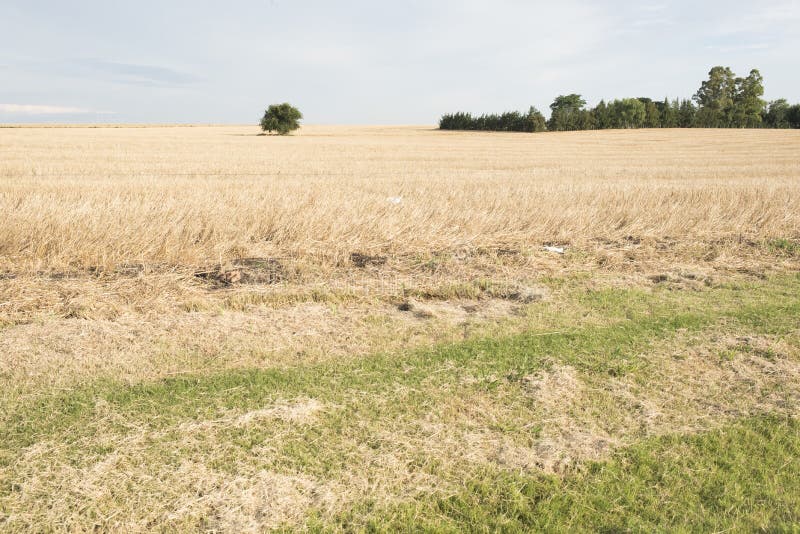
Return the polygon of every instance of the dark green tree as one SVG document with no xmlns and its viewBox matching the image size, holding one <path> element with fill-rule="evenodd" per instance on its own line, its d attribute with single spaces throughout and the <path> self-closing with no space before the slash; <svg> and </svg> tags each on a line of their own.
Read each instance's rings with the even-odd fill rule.
<svg viewBox="0 0 800 534">
<path fill-rule="evenodd" d="M 598 129 L 607 129 L 612 127 L 612 122 L 606 102 L 602 99 L 592 111 L 594 116 L 596 127 Z"/>
<path fill-rule="evenodd" d="M 789 114 L 791 107 L 786 99 L 779 99 L 774 101 L 770 102 L 763 116 L 763 122 L 766 127 L 771 128 L 790 128 L 789 118 Z"/>
<path fill-rule="evenodd" d="M 473 129 L 474 123 L 474 119 L 470 113 L 458 112 L 451 114 L 446 114 L 441 117 L 439 124 L 439 128 L 445 130 L 468 130 Z"/>
<path fill-rule="evenodd" d="M 549 130 L 554 131 L 564 131 L 580 129 L 581 124 L 585 122 L 582 112 L 586 102 L 579 94 L 559 95 L 550 106 L 551 112 L 551 118 L 547 125 Z"/>
<path fill-rule="evenodd" d="M 627 99 L 615 100 L 609 104 L 609 108 L 612 119 L 613 128 L 640 128 L 644 125 L 646 117 L 646 106 L 641 100 L 634 98 L 625 98 Z"/>
<path fill-rule="evenodd" d="M 260 122 L 261 129 L 270 133 L 274 131 L 281 135 L 285 135 L 292 131 L 297 130 L 300 126 L 299 121 L 303 118 L 302 113 L 296 108 L 287 103 L 283 103 L 269 106 Z"/>
<path fill-rule="evenodd" d="M 787 113 L 787 118 L 789 125 L 789 127 L 793 128 L 800 129 L 800 104 L 795 104 L 790 107 Z"/>
<path fill-rule="evenodd" d="M 736 87 L 735 75 L 729 67 L 715 66 L 710 71 L 708 80 L 702 82 L 701 86 L 693 98 L 698 105 L 695 121 L 697 126 L 711 128 L 729 127 L 731 125 Z"/>
<path fill-rule="evenodd" d="M 642 125 L 646 128 L 657 128 L 661 126 L 661 115 L 657 105 L 650 98 L 640 97 L 639 99 L 645 106 L 645 118 Z"/>
<path fill-rule="evenodd" d="M 674 128 L 678 126 L 678 119 L 677 115 L 679 107 L 679 103 L 675 99 L 674 104 L 667 98 L 665 98 L 663 102 L 656 102 L 655 105 L 657 106 L 660 116 L 660 126 L 663 128 Z"/>
<path fill-rule="evenodd" d="M 697 109 L 691 100 L 685 99 L 680 101 L 680 103 L 677 107 L 677 127 L 682 128 L 690 128 L 696 126 L 696 121 Z"/>
<path fill-rule="evenodd" d="M 581 109 L 577 115 L 575 127 L 574 130 L 592 130 L 596 129 L 596 119 L 592 110 L 586 109 Z"/>
<path fill-rule="evenodd" d="M 762 122 L 762 114 L 766 104 L 762 97 L 764 93 L 763 78 L 757 69 L 753 69 L 746 78 L 736 78 L 735 83 L 735 92 L 733 104 L 733 110 L 730 127 L 743 128 L 756 128 L 761 126 Z"/>
<path fill-rule="evenodd" d="M 538 109 L 533 106 L 531 106 L 525 119 L 525 131 L 532 132 L 542 132 L 547 130 L 546 121 L 544 116 Z"/>
</svg>

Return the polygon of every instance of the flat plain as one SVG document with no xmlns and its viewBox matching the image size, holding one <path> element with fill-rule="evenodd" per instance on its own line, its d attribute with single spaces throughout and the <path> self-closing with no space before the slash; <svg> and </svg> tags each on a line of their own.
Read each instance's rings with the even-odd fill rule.
<svg viewBox="0 0 800 534">
<path fill-rule="evenodd" d="M 305 127 L 291 137 L 265 136 L 246 126 L 155 127 L 0 127 L 0 530 L 209 531 L 318 530 L 759 530 L 796 528 L 800 515 L 800 132 L 772 130 L 640 130 L 528 134 L 437 131 L 429 127 Z"/>
</svg>

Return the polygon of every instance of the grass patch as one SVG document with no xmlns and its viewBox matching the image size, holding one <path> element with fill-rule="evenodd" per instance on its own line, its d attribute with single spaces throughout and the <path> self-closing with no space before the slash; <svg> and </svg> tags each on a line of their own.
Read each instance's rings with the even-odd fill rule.
<svg viewBox="0 0 800 534">
<path fill-rule="evenodd" d="M 0 414 L 0 512 L 15 519 L 14 528 L 53 521 L 60 514 L 71 512 L 75 527 L 90 527 L 91 517 L 116 517 L 118 531 L 139 517 L 129 499 L 147 499 L 153 526 L 214 529 L 215 505 L 193 496 L 195 482 L 182 482 L 188 474 L 209 482 L 210 490 L 235 509 L 238 497 L 251 519 L 261 513 L 249 496 L 276 491 L 268 480 L 295 480 L 298 498 L 305 495 L 311 529 L 416 530 L 562 530 L 569 529 L 646 530 L 681 518 L 645 517 L 638 523 L 612 523 L 615 512 L 631 521 L 638 517 L 635 479 L 624 479 L 632 462 L 646 492 L 659 480 L 676 485 L 673 471 L 652 474 L 653 459 L 681 462 L 690 452 L 672 459 L 666 451 L 692 447 L 654 439 L 611 460 L 561 478 L 541 475 L 546 466 L 527 459 L 559 462 L 558 458 L 538 456 L 538 446 L 549 443 L 573 454 L 567 441 L 587 436 L 586 448 L 598 443 L 630 444 L 648 435 L 645 410 L 649 401 L 671 413 L 668 429 L 681 428 L 689 416 L 707 417 L 705 428 L 764 411 L 794 413 L 799 390 L 773 370 L 755 393 L 747 376 L 726 374 L 725 360 L 713 356 L 692 369 L 670 368 L 692 374 L 696 369 L 711 373 L 706 382 L 666 378 L 662 366 L 670 362 L 670 353 L 651 358 L 659 350 L 691 351 L 694 342 L 716 332 L 747 334 L 760 342 L 730 353 L 738 371 L 747 372 L 747 357 L 793 372 L 782 352 L 766 353 L 770 336 L 794 335 L 800 327 L 799 276 L 787 276 L 743 286 L 714 288 L 699 292 L 569 289 L 564 295 L 570 305 L 604 316 L 606 322 L 565 323 L 516 335 L 481 338 L 416 350 L 269 369 L 240 369 L 130 384 L 114 380 L 96 380 L 69 391 L 42 391 Z M 674 405 L 659 392 L 664 384 L 674 388 L 715 388 L 710 396 L 680 397 Z M 332 512 L 309 497 L 310 486 L 346 495 Z M 86 491 L 57 498 L 58 488 L 86 479 Z M 676 511 L 690 497 L 665 492 L 662 503 Z M 164 518 L 182 505 L 193 511 L 172 523 Z M 303 410 L 304 403 L 315 410 L 307 419 L 279 415 Z M 752 515 L 753 519 L 781 526 L 781 515 Z M 381 489 L 381 497 L 369 502 L 365 487 Z M 733 495 L 721 503 L 748 510 Z M 88 504 L 88 494 L 106 496 L 97 505 Z M 739 500 L 749 499 L 754 489 L 743 488 Z M 686 400 L 703 404 L 695 415 Z M 134 491 L 131 478 L 149 488 Z M 686 505 L 708 507 L 709 498 Z M 590 500 L 614 495 L 609 504 Z M 343 490 L 356 479 L 358 491 Z M 678 468 L 703 470 L 699 463 Z M 575 459 L 607 457 L 588 453 Z M 717 450 L 729 443 L 720 435 Z M 658 508 L 652 499 L 641 506 Z M 266 489 L 249 486 L 261 480 Z"/>
<path fill-rule="evenodd" d="M 392 354 L 378 355 L 350 362 L 286 369 L 257 369 L 235 370 L 204 376 L 183 376 L 129 386 L 112 381 L 99 382 L 61 394 L 49 395 L 24 406 L 0 422 L 0 427 L 6 436 L 3 448 L 25 446 L 69 429 L 67 440 L 76 439 L 89 429 L 80 422 L 93 419 L 98 401 L 102 400 L 130 421 L 140 420 L 153 427 L 166 426 L 180 420 L 210 418 L 227 409 L 251 410 L 280 398 L 304 396 L 340 403 L 349 391 L 355 390 L 371 395 L 386 395 L 399 386 L 420 387 L 424 381 L 430 390 L 443 383 L 453 383 L 466 376 L 484 377 L 528 374 L 558 361 L 589 373 L 618 376 L 640 369 L 641 360 L 636 356 L 650 341 L 669 335 L 679 329 L 700 329 L 712 321 L 711 317 L 687 314 L 654 318 L 644 318 L 608 327 L 590 328 L 564 333 L 531 333 L 499 339 L 483 339 L 416 351 L 401 357 Z"/>
<path fill-rule="evenodd" d="M 768 244 L 769 249 L 773 252 L 782 253 L 791 256 L 796 256 L 800 255 L 800 242 L 784 238 L 771 240 Z"/>
<path fill-rule="evenodd" d="M 390 508 L 376 509 L 374 503 L 363 502 L 340 514 L 330 522 L 312 517 L 307 526 L 311 531 L 358 530 L 377 532 L 415 531 L 450 532 L 662 532 L 668 531 L 719 532 L 796 532 L 800 522 L 800 423 L 795 419 L 766 417 L 744 420 L 717 430 L 690 436 L 672 435 L 648 440 L 617 452 L 610 461 L 592 463 L 564 477 L 536 476 L 491 469 L 480 470 L 464 482 L 462 490 L 454 495 L 419 495 L 411 502 Z"/>
<path fill-rule="evenodd" d="M 485 377 L 523 376 L 557 363 L 568 365 L 587 374 L 611 377 L 646 373 L 646 361 L 639 356 L 653 341 L 668 338 L 678 331 L 699 331 L 717 323 L 772 334 L 785 334 L 798 329 L 800 277 L 794 276 L 754 285 L 752 290 L 721 288 L 698 295 L 663 293 L 657 298 L 637 290 L 607 290 L 583 293 L 584 305 L 617 320 L 609 326 L 593 326 L 556 332 L 532 331 L 502 338 L 485 338 L 399 354 L 380 354 L 354 360 L 284 369 L 255 369 L 233 370 L 207 375 L 181 376 L 132 386 L 106 379 L 63 393 L 45 394 L 10 411 L 0 419 L 0 429 L 6 437 L 0 450 L 11 450 L 65 433 L 64 439 L 74 440 L 89 430 L 85 423 L 93 418 L 99 400 L 130 421 L 140 421 L 152 427 L 166 426 L 180 420 L 212 418 L 223 410 L 252 410 L 277 399 L 304 396 L 334 403 L 344 402 L 352 390 L 389 399 L 398 387 L 424 387 L 432 392 L 442 385 L 457 383 L 467 377 L 478 378 L 475 387 L 491 389 L 494 382 Z"/>
</svg>

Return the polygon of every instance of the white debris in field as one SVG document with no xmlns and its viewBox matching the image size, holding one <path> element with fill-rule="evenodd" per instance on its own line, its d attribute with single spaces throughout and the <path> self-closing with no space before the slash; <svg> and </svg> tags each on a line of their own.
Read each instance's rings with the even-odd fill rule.
<svg viewBox="0 0 800 534">
<path fill-rule="evenodd" d="M 398 197 L 400 196 L 396 197 L 388 197 L 387 200 L 390 203 L 396 205 L 400 204 L 402 201 L 402 197 Z"/>
<path fill-rule="evenodd" d="M 561 247 L 549 246 L 544 246 L 544 250 L 550 252 L 558 254 L 564 254 L 565 252 L 565 248 Z"/>
</svg>

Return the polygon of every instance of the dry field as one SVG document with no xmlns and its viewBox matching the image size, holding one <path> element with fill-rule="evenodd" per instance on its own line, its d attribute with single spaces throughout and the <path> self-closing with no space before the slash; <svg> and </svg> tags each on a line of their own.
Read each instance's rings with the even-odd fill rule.
<svg viewBox="0 0 800 534">
<path fill-rule="evenodd" d="M 523 136 L 512 134 L 447 133 L 423 128 L 305 128 L 298 136 L 266 138 L 253 134 L 253 128 L 199 127 L 195 128 L 43 129 L 4 129 L 0 131 L 3 227 L 0 244 L 4 269 L 18 274 L 91 269 L 112 270 L 131 263 L 179 269 L 245 256 L 293 258 L 329 268 L 346 260 L 353 251 L 402 257 L 486 247 L 535 248 L 545 241 L 585 247 L 595 240 L 618 242 L 630 237 L 649 243 L 673 239 L 680 245 L 798 236 L 799 220 L 800 131 L 627 131 Z M 402 197 L 400 205 L 386 201 L 389 197 Z"/>
<path fill-rule="evenodd" d="M 0 128 L 0 433 L 0 530 L 156 530 L 259 531 L 267 528 L 351 530 L 410 527 L 457 530 L 491 524 L 498 528 L 759 528 L 791 526 L 800 520 L 800 500 L 779 476 L 753 490 L 767 507 L 744 500 L 711 523 L 660 521 L 616 523 L 576 487 L 609 485 L 581 467 L 596 459 L 625 474 L 626 459 L 652 453 L 658 466 L 672 455 L 662 440 L 701 436 L 679 447 L 718 452 L 733 433 L 745 444 L 768 442 L 779 457 L 800 444 L 796 419 L 800 410 L 800 131 L 651 130 L 529 134 L 439 132 L 428 127 L 307 127 L 290 137 L 261 136 L 253 126 L 114 128 Z M 574 500 L 544 504 L 524 493 L 544 488 Z M 557 513 L 576 505 L 601 515 L 564 522 Z M 675 506 L 707 508 L 665 489 Z M 800 473 L 790 458 L 780 472 Z M 741 456 L 764 453 L 755 445 Z"/>
</svg>

